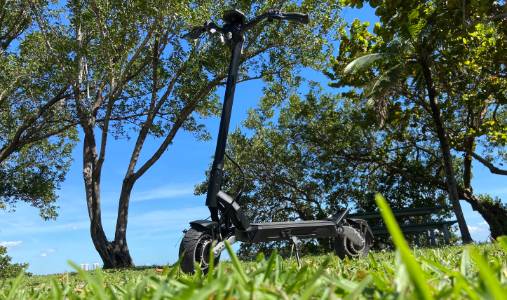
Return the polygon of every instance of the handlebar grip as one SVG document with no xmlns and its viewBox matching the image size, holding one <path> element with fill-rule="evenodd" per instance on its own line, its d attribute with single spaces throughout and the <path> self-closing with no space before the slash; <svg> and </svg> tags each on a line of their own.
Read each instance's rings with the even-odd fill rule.
<svg viewBox="0 0 507 300">
<path fill-rule="evenodd" d="M 310 23 L 309 22 L 309 18 L 308 14 L 298 13 L 282 13 L 283 18 L 292 21 L 294 21 L 306 24 Z"/>
</svg>

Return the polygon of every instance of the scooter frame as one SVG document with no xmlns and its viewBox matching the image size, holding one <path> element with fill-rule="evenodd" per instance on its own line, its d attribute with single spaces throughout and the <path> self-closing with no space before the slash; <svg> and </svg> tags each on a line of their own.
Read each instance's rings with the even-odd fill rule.
<svg viewBox="0 0 507 300">
<path fill-rule="evenodd" d="M 366 255 L 373 241 L 373 235 L 370 228 L 365 220 L 346 218 L 348 210 L 340 211 L 326 219 L 322 220 L 284 222 L 250 223 L 236 199 L 221 191 L 227 138 L 234 96 L 245 33 L 250 29 L 264 20 L 287 20 L 302 23 L 309 23 L 308 15 L 297 13 L 284 13 L 275 10 L 271 10 L 247 22 L 244 14 L 238 10 L 230 10 L 225 12 L 223 17 L 224 25 L 220 27 L 214 23 L 208 23 L 203 26 L 194 28 L 185 36 L 195 40 L 205 33 L 214 33 L 227 40 L 232 50 L 215 153 L 209 178 L 206 201 L 206 206 L 210 209 L 211 220 L 197 220 L 190 222 L 191 232 L 185 230 L 185 236 L 180 246 L 180 254 L 183 260 L 181 266 L 184 272 L 193 273 L 195 263 L 199 263 L 204 270 L 209 259 L 209 251 L 213 251 L 215 258 L 219 257 L 221 252 L 225 249 L 225 240 L 232 244 L 237 241 L 252 243 L 286 240 L 294 243 L 296 250 L 296 256 L 299 260 L 300 239 L 317 238 L 333 238 L 335 242 L 335 251 L 340 257 Z"/>
</svg>

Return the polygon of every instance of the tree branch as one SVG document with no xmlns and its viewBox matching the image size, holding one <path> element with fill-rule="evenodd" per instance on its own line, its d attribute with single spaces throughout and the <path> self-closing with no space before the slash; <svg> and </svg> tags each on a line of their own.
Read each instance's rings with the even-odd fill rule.
<svg viewBox="0 0 507 300">
<path fill-rule="evenodd" d="M 38 110 L 35 115 L 33 115 L 25 120 L 24 120 L 22 125 L 18 127 L 14 136 L 9 143 L 0 150 L 0 162 L 4 160 L 17 149 L 24 145 L 23 140 L 24 142 L 23 134 L 41 117 L 54 105 L 61 100 L 66 98 L 67 96 L 65 92 L 69 86 L 65 86 L 51 99 L 42 106 Z"/>
<path fill-rule="evenodd" d="M 501 175 L 507 175 L 507 170 L 504 170 L 497 167 L 492 164 L 491 162 L 477 154 L 473 152 L 471 153 L 472 157 L 479 161 L 480 162 L 489 169 L 491 173 Z"/>
<path fill-rule="evenodd" d="M 181 110 L 170 131 L 162 143 L 152 156 L 140 167 L 140 169 L 133 174 L 134 180 L 136 180 L 141 176 L 160 158 L 163 153 L 167 148 L 172 141 L 180 127 L 181 127 L 189 115 L 194 111 L 195 107 L 201 99 L 207 95 L 219 82 L 225 78 L 225 75 L 221 74 L 200 91 L 195 98 L 188 102 L 182 110 Z"/>
</svg>

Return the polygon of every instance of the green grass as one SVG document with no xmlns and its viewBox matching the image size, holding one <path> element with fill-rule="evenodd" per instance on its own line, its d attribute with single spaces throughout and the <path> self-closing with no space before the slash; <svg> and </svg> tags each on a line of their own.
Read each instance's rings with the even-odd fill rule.
<svg viewBox="0 0 507 300">
<path fill-rule="evenodd" d="M 400 254 L 389 252 L 374 252 L 367 258 L 341 261 L 333 255 L 323 256 L 308 256 L 304 258 L 302 268 L 298 268 L 297 263 L 291 259 L 285 260 L 275 254 L 267 259 L 260 257 L 254 262 L 242 262 L 237 264 L 232 261 L 222 263 L 215 267 L 213 274 L 205 275 L 198 273 L 192 276 L 181 274 L 177 268 L 131 270 L 86 272 L 45 276 L 20 277 L 0 283 L 0 299 L 162 299 L 166 298 L 189 299 L 330 299 L 342 298 L 353 299 L 364 297 L 369 298 L 422 298 L 408 273 L 409 268 L 403 262 Z M 499 243 L 469 247 L 447 247 L 435 249 L 414 249 L 413 254 L 424 278 L 423 287 L 431 298 L 459 299 L 466 298 L 476 299 L 491 298 L 504 299 L 507 294 L 507 249 L 503 249 Z M 477 257 L 481 257 L 482 261 L 477 261 Z"/>
<path fill-rule="evenodd" d="M 207 276 L 199 272 L 190 276 L 181 273 L 177 267 L 136 269 L 116 271 L 99 271 L 87 272 L 76 269 L 77 273 L 46 276 L 19 277 L 0 282 L 0 299 L 277 299 L 399 299 L 507 299 L 507 238 L 501 238 L 497 243 L 462 247 L 453 246 L 430 249 L 409 249 L 383 198 L 377 197 L 377 201 L 392 237 L 397 251 L 372 252 L 368 257 L 354 260 L 341 260 L 334 255 L 305 257 L 301 269 L 293 259 L 283 259 L 276 254 L 266 258 L 261 255 L 255 262 L 242 262 L 227 248 L 232 259 L 218 265 Z"/>
<path fill-rule="evenodd" d="M 83 272 L 45 276 L 20 277 L 0 282 L 0 299 L 157 299 L 166 298 L 189 299 L 266 299 L 334 299 L 333 297 L 353 299 L 360 297 L 373 298 L 451 298 L 460 299 L 465 297 L 473 299 L 486 298 L 504 299 L 507 294 L 507 249 L 503 249 L 499 243 L 469 247 L 447 247 L 435 249 L 419 249 L 412 252 L 420 271 L 420 276 L 425 280 L 421 283 L 427 296 L 422 296 L 412 281 L 409 270 L 402 257 L 395 252 L 374 252 L 367 258 L 341 261 L 333 255 L 305 257 L 302 268 L 298 268 L 294 260 L 285 260 L 275 254 L 268 259 L 260 257 L 254 262 L 235 263 L 235 260 L 219 264 L 212 274 L 205 275 L 198 273 L 192 276 L 181 274 L 176 268 L 109 271 Z"/>
</svg>

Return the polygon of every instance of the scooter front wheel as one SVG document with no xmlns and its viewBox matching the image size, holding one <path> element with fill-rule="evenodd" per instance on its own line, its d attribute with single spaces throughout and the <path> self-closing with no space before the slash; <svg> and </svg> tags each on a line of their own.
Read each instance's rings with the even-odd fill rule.
<svg viewBox="0 0 507 300">
<path fill-rule="evenodd" d="M 195 273 L 195 264 L 199 265 L 204 273 L 207 273 L 209 266 L 210 252 L 212 248 L 213 242 L 211 235 L 204 231 L 200 231 L 192 228 L 187 230 L 180 245 L 179 254 L 181 258 L 181 262 L 180 266 L 183 272 L 190 274 Z M 219 254 L 215 259 L 214 263 L 217 264 L 219 261 Z"/>
</svg>

